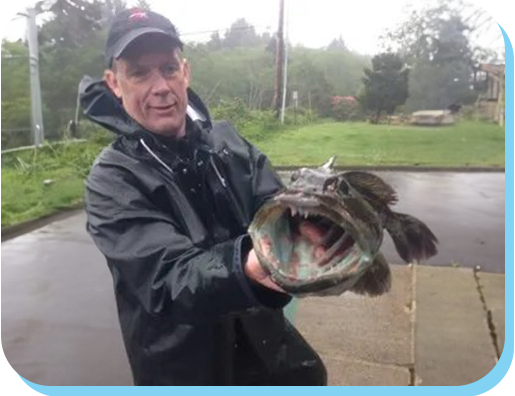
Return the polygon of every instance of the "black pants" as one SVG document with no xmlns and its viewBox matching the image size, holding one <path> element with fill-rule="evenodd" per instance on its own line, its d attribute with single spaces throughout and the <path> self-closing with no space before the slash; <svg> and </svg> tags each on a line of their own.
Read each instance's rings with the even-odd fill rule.
<svg viewBox="0 0 515 396">
<path fill-rule="evenodd" d="M 267 357 L 257 351 L 256 346 L 251 343 L 240 322 L 235 322 L 235 332 L 236 346 L 234 350 L 234 362 L 232 379 L 233 385 L 240 385 L 257 386 L 261 385 L 278 386 L 327 386 L 327 375 L 325 367 L 319 356 L 293 326 L 285 319 L 284 333 L 281 341 L 275 353 Z"/>
</svg>

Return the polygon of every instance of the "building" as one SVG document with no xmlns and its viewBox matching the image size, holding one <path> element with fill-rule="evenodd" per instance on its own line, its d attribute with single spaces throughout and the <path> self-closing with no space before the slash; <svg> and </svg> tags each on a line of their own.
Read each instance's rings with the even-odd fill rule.
<svg viewBox="0 0 515 396">
<path fill-rule="evenodd" d="M 478 113 L 487 118 L 498 121 L 500 125 L 504 125 L 504 94 L 505 64 L 480 64 L 478 71 L 476 72 L 475 81 L 476 86 L 480 86 L 483 92 L 479 94 L 478 98 L 475 105 Z"/>
</svg>

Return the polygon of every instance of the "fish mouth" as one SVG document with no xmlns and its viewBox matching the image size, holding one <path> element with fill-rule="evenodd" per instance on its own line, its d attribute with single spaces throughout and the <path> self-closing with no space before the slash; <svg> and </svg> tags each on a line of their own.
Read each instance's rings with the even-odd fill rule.
<svg viewBox="0 0 515 396">
<path fill-rule="evenodd" d="M 312 292 L 358 278 L 373 260 L 365 239 L 357 230 L 353 219 L 338 200 L 327 196 L 294 192 L 280 194 L 262 207 L 255 216 L 256 220 L 249 230 L 258 259 L 275 281 L 288 292 Z M 306 235 L 306 226 L 317 231 L 316 241 Z"/>
</svg>

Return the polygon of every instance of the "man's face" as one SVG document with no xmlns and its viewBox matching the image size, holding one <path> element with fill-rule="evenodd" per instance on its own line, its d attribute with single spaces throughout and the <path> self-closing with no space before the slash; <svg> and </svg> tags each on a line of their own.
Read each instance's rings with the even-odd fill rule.
<svg viewBox="0 0 515 396">
<path fill-rule="evenodd" d="M 121 99 L 125 110 L 136 121 L 147 129 L 154 133 L 179 138 L 184 136 L 187 104 L 187 89 L 189 82 L 189 67 L 186 61 L 181 59 L 178 51 L 165 46 L 158 48 L 150 46 L 138 45 L 138 47 L 116 62 L 114 70 L 107 70 L 105 74 L 105 81 L 117 97 Z"/>
</svg>

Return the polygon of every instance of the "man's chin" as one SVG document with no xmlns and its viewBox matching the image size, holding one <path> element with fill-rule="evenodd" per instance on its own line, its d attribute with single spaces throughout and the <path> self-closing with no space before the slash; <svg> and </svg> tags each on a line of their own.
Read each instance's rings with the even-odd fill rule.
<svg viewBox="0 0 515 396">
<path fill-rule="evenodd" d="M 157 125 L 153 128 L 149 128 L 150 131 L 156 134 L 170 137 L 174 137 L 178 139 L 184 137 L 185 133 L 185 128 L 181 125 L 182 126 L 178 126 L 175 124 L 166 124 L 162 125 Z"/>
</svg>

